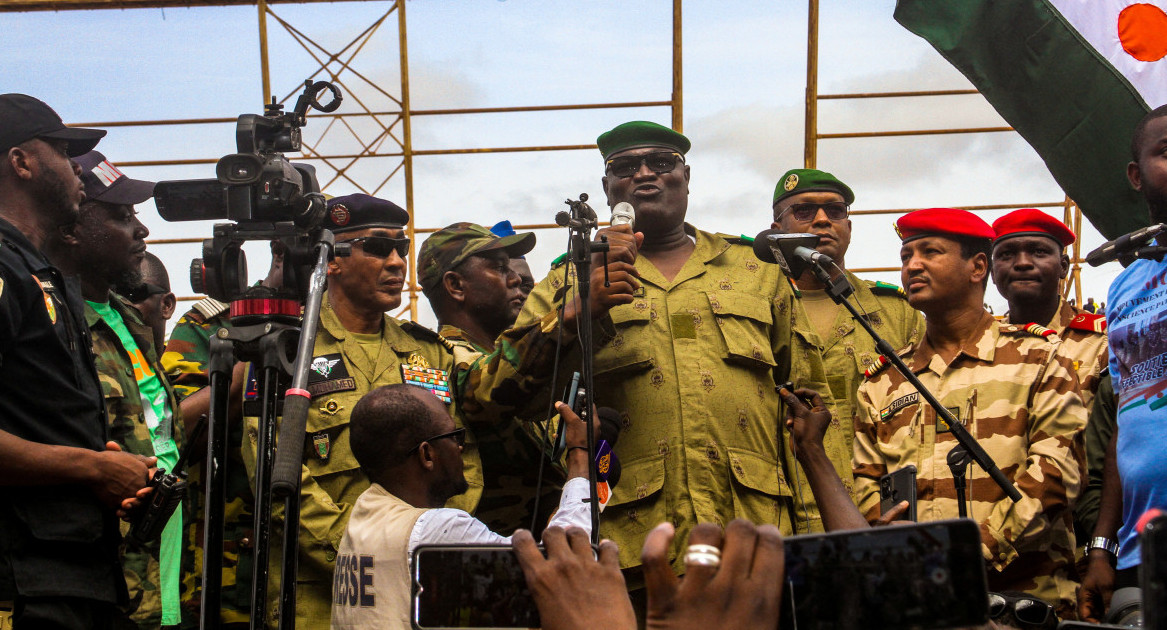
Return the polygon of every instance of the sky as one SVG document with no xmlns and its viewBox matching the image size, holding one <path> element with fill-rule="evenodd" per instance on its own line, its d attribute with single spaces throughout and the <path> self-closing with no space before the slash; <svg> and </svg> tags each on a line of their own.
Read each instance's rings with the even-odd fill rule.
<svg viewBox="0 0 1167 630">
<path fill-rule="evenodd" d="M 671 0 L 408 0 L 406 7 L 411 105 L 413 110 L 656 101 L 671 98 Z M 71 123 L 233 117 L 263 111 L 256 7 L 211 7 L 0 14 L 7 45 L 0 86 L 42 98 Z M 684 133 L 692 140 L 689 222 L 707 231 L 751 235 L 769 227 L 773 189 L 786 170 L 802 166 L 808 4 L 801 0 L 724 0 L 683 4 Z M 1064 195 L 1034 151 L 1014 133 L 979 133 L 897 138 L 820 140 L 817 167 L 835 174 L 856 192 L 855 210 L 1006 204 L 1012 207 L 1063 201 Z M 597 150 L 528 153 L 486 153 L 414 157 L 414 208 L 416 226 L 437 228 L 463 219 L 487 225 L 506 218 L 517 224 L 552 223 L 564 200 L 586 192 L 602 219 L 608 215 L 600 182 L 603 166 Z M 894 0 L 820 0 L 819 81 L 820 94 L 971 88 L 968 82 L 925 42 L 893 22 Z M 412 134 L 414 150 L 589 144 L 618 123 L 638 119 L 670 124 L 668 107 L 563 112 L 414 116 Z M 98 148 L 114 163 L 165 159 L 208 161 L 201 165 L 125 167 L 128 176 L 155 181 L 214 177 L 214 159 L 235 152 L 233 123 L 112 128 Z M 980 95 L 972 95 L 821 101 L 819 112 L 820 133 L 1007 126 Z M 346 92 L 340 112 L 398 109 L 384 93 L 401 96 L 397 14 L 391 13 L 352 61 L 352 73 L 333 63 Z M 274 5 L 275 15 L 335 53 L 390 10 L 386 1 Z M 889 215 L 855 216 L 847 267 L 898 267 L 898 244 Z M 269 55 L 274 95 L 292 94 L 320 65 L 269 15 Z M 166 223 L 150 201 L 137 207 L 153 238 L 209 237 L 212 222 Z M 192 296 L 186 272 L 200 245 L 151 245 L 167 265 L 176 294 Z M 310 116 L 303 136 L 332 154 L 356 150 L 353 133 Z M 529 260 L 538 278 L 564 249 L 567 234 L 543 229 Z M 363 159 L 349 170 L 354 180 L 374 188 L 400 163 L 400 158 Z M 1100 301 L 1121 267 L 1112 262 L 1098 269 L 1082 266 L 1083 294 Z M 266 243 L 247 246 L 251 278 L 261 278 L 267 266 Z M 405 206 L 404 178 L 398 174 L 377 194 Z M 358 192 L 354 183 L 341 178 L 324 189 L 330 196 Z M 1082 238 L 1083 254 L 1105 241 L 1088 223 Z M 986 301 L 1000 315 L 1006 306 L 991 284 Z M 899 284 L 898 271 L 860 275 Z M 333 168 L 315 161 L 322 184 L 333 178 Z M 433 317 L 422 297 L 418 320 L 433 325 Z M 367 136 L 372 120 L 348 119 Z M 979 213 L 990 223 L 1006 210 Z"/>
</svg>

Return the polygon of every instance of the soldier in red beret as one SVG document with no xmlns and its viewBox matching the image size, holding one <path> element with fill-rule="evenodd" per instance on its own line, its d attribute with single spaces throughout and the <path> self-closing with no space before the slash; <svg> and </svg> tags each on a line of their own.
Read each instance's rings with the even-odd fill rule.
<svg viewBox="0 0 1167 630">
<path fill-rule="evenodd" d="M 936 208 L 908 213 L 895 224 L 901 239 L 901 277 L 910 305 L 926 314 L 925 337 L 898 352 L 907 365 L 980 443 L 1020 491 L 1023 499 L 1015 503 L 975 465 L 968 470 L 969 516 L 980 524 L 989 586 L 992 591 L 1024 591 L 1053 605 L 1060 616 L 1073 618 L 1076 585 L 1073 572 L 1075 543 L 1070 510 L 1081 486 L 1082 436 L 1086 412 L 1080 397 L 1064 395 L 1078 387 L 1077 376 L 1057 350 L 1061 339 L 1044 327 L 999 323 L 983 308 L 994 230 L 977 216 L 964 210 Z M 859 387 L 854 449 L 855 499 L 869 522 L 879 517 L 879 477 L 911 464 L 919 469 L 917 518 L 927 521 L 957 517 L 959 506 L 946 455 L 958 444 L 945 424 L 899 372 L 885 368 L 868 370 L 866 381 Z"/>
</svg>

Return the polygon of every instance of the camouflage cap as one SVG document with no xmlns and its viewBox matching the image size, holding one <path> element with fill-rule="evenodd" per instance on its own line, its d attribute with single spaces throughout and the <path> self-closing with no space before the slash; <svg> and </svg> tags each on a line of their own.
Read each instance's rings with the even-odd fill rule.
<svg viewBox="0 0 1167 630">
<path fill-rule="evenodd" d="M 393 229 L 402 228 L 409 223 L 409 215 L 406 211 L 393 202 L 364 194 L 356 193 L 327 200 L 327 213 L 323 225 L 335 234 L 379 227 Z"/>
<path fill-rule="evenodd" d="M 645 121 L 631 121 L 620 125 L 600 135 L 597 139 L 597 145 L 605 160 L 614 154 L 625 150 L 644 147 L 660 147 L 674 150 L 683 155 L 690 149 L 691 143 L 688 138 L 674 130 L 656 123 Z"/>
<path fill-rule="evenodd" d="M 470 256 L 496 250 L 502 250 L 512 257 L 519 257 L 531 251 L 535 245 L 536 238 L 533 232 L 518 233 L 510 236 L 499 237 L 483 226 L 467 222 L 459 222 L 438 230 L 427 238 L 421 245 L 418 258 L 418 269 L 419 281 L 424 291 L 432 289 L 439 284 L 444 273 L 453 269 Z"/>
<path fill-rule="evenodd" d="M 791 169 L 785 173 L 776 185 L 773 197 L 772 206 L 790 196 L 807 192 L 834 192 L 840 194 L 848 205 L 854 202 L 855 195 L 849 187 L 830 173 L 814 169 Z"/>
</svg>

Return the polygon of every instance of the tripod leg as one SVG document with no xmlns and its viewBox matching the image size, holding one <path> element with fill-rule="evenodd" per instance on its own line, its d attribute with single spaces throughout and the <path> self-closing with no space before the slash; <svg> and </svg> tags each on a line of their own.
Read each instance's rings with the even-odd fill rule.
<svg viewBox="0 0 1167 630">
<path fill-rule="evenodd" d="M 256 489 L 255 522 L 255 549 L 254 570 L 252 578 L 252 601 L 251 630 L 262 630 L 266 616 L 269 573 L 271 510 L 271 493 L 263 490 L 269 487 L 275 447 L 276 405 L 278 394 L 278 371 L 273 367 L 265 367 L 262 372 L 259 392 L 263 404 L 258 429 L 256 473 Z"/>
<path fill-rule="evenodd" d="M 214 336 L 211 341 L 210 372 L 211 402 L 209 412 L 207 434 L 207 458 L 204 464 L 205 500 L 205 514 L 203 544 L 203 568 L 200 619 L 203 630 L 219 628 L 221 620 L 221 600 L 223 537 L 225 513 L 226 480 L 224 464 L 226 459 L 228 412 L 233 346 L 230 342 Z"/>
</svg>

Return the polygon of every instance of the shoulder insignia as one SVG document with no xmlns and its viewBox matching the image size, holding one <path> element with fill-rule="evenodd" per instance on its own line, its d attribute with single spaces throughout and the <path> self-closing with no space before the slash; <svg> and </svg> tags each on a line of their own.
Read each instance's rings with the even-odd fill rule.
<svg viewBox="0 0 1167 630">
<path fill-rule="evenodd" d="M 433 330 L 425 326 L 409 320 L 395 320 L 403 331 L 416 339 L 438 343 L 448 348 L 452 347 L 450 342 Z"/>
<path fill-rule="evenodd" d="M 209 320 L 229 310 L 230 305 L 208 297 L 196 302 L 191 308 L 203 316 L 204 320 Z"/>
<path fill-rule="evenodd" d="M 1057 340 L 1056 333 L 1054 330 L 1035 323 L 1031 323 L 1024 326 L 1023 329 L 1030 334 L 1048 339 L 1052 337 Z"/>
<path fill-rule="evenodd" d="M 1107 323 L 1104 315 L 1086 313 L 1082 312 L 1072 319 L 1068 325 L 1069 329 L 1098 333 L 1105 333 L 1107 328 Z"/>
<path fill-rule="evenodd" d="M 565 264 L 568 256 L 568 252 L 565 252 L 551 262 L 550 268 L 554 269 Z"/>
<path fill-rule="evenodd" d="M 907 298 L 906 292 L 900 287 L 893 284 L 880 281 L 875 281 L 870 288 L 873 294 L 878 295 L 896 296 L 906 300 Z"/>
<path fill-rule="evenodd" d="M 873 365 L 872 365 L 864 371 L 864 377 L 870 379 L 876 376 L 890 365 L 890 361 L 882 354 L 878 356 Z"/>
</svg>

